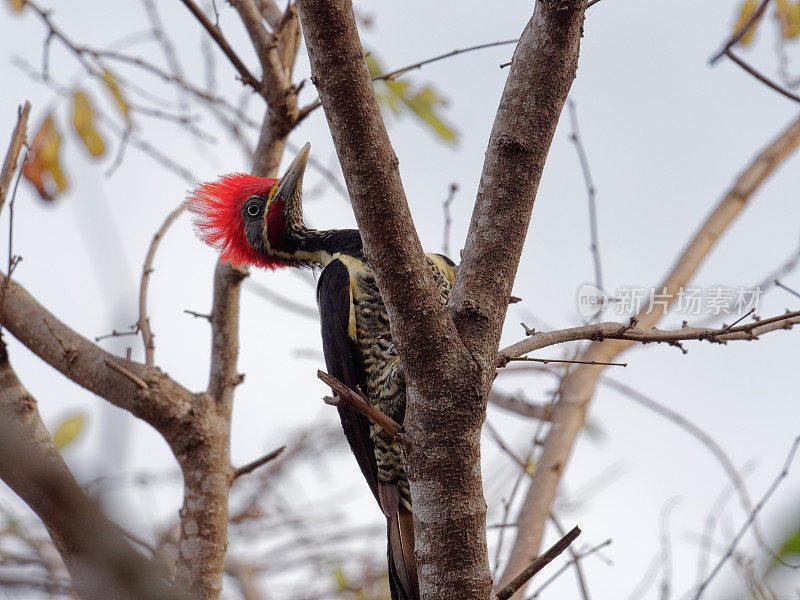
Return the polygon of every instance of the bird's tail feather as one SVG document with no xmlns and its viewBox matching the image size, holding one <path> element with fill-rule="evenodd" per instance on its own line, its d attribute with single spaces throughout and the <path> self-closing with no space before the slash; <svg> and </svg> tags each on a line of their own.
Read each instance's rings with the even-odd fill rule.
<svg viewBox="0 0 800 600">
<path fill-rule="evenodd" d="M 414 551 L 413 515 L 400 500 L 399 491 L 396 484 L 380 482 L 379 487 L 379 493 L 381 506 L 387 518 L 388 560 L 389 581 L 392 600 L 419 600 L 419 593 L 417 573 Z"/>
</svg>

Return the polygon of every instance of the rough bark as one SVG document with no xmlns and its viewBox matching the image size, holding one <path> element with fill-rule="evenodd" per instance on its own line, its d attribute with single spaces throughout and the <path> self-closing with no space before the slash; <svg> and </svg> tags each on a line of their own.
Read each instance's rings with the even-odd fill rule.
<svg viewBox="0 0 800 600">
<path fill-rule="evenodd" d="M 244 378 L 237 371 L 239 347 L 239 317 L 241 284 L 248 271 L 220 262 L 214 272 L 214 291 L 210 319 L 212 331 L 211 361 L 208 389 L 203 397 L 210 433 L 194 450 L 194 455 L 183 471 L 185 485 L 176 579 L 203 598 L 218 598 L 221 591 L 227 538 L 228 512 L 228 493 L 236 474 L 230 462 L 230 422 L 235 388 Z M 290 78 L 299 40 L 299 25 L 296 9 L 290 6 L 273 35 L 269 34 L 262 24 L 260 14 L 251 0 L 238 0 L 232 3 L 240 15 L 262 64 L 262 93 L 268 104 L 255 152 L 252 174 L 264 177 L 275 177 L 288 135 L 297 120 L 296 90 L 292 87 Z"/>
<path fill-rule="evenodd" d="M 450 302 L 456 324 L 464 342 L 481 362 L 488 366 L 494 363 L 500 335 L 544 165 L 563 106 L 577 70 L 578 53 L 586 3 L 582 0 L 539 0 L 515 50 L 508 77 L 494 122 L 462 260 Z"/>
<path fill-rule="evenodd" d="M 421 592 L 424 598 L 488 598 L 492 594 L 485 535 L 485 508 L 480 477 L 480 437 L 502 323 L 541 171 L 558 118 L 575 71 L 584 3 L 540 1 L 519 45 L 494 128 L 465 256 L 451 303 L 458 328 L 438 300 L 407 205 L 399 175 L 397 159 L 389 142 L 365 63 L 350 2 L 343 0 L 301 0 L 298 5 L 314 81 L 326 114 L 368 257 L 387 307 L 394 340 L 400 352 L 407 378 L 406 432 L 410 441 L 405 460 L 411 483 Z"/>
<path fill-rule="evenodd" d="M 35 400 L 22 385 L 10 364 L 4 343 L 0 340 L 0 478 L 35 511 L 42 520 L 71 573 L 74 588 L 85 600 L 104 600 L 110 597 L 126 600 L 160 600 L 189 598 L 180 591 L 168 585 L 152 562 L 135 550 L 124 538 L 120 529 L 102 515 L 98 508 L 90 501 L 73 477 L 55 445 L 38 412 Z"/>
<path fill-rule="evenodd" d="M 544 526 L 562 474 L 568 460 L 576 438 L 584 423 L 587 409 L 603 370 L 603 366 L 579 365 L 564 381 L 560 398 L 554 410 L 552 425 L 544 442 L 543 451 L 518 518 L 517 535 L 501 583 L 511 579 L 539 553 Z M 722 234 L 762 184 L 800 143 L 800 118 L 791 124 L 764 150 L 753 160 L 718 204 L 681 255 L 672 270 L 656 289 L 665 292 L 674 300 L 680 288 L 686 285 Z M 609 340 L 592 343 L 579 358 L 586 361 L 610 362 L 636 342 L 628 340 Z M 653 326 L 667 310 L 667 304 L 654 303 L 652 307 L 645 307 L 637 317 L 639 329 L 647 329 Z M 514 597 L 521 597 L 523 589 Z"/>
</svg>

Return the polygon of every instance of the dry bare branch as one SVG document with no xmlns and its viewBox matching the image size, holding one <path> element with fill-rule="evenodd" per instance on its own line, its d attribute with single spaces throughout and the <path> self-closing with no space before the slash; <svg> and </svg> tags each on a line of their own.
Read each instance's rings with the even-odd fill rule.
<svg viewBox="0 0 800 600">
<path fill-rule="evenodd" d="M 153 264 L 157 247 L 160 241 L 170 226 L 186 209 L 182 203 L 170 212 L 158 230 L 152 238 L 144 264 L 140 283 L 139 296 L 139 312 L 137 324 L 138 330 L 141 334 L 145 352 L 145 364 L 149 366 L 154 365 L 154 355 L 155 349 L 154 336 L 150 327 L 150 322 L 147 313 L 147 299 L 150 276 L 153 271 Z"/>
<path fill-rule="evenodd" d="M 260 83 L 252 74 L 237 54 L 229 44 L 219 28 L 211 22 L 202 10 L 197 6 L 193 0 L 180 0 L 197 20 L 223 52 L 239 74 L 243 83 L 251 87 L 260 94 L 262 91 Z"/>
<path fill-rule="evenodd" d="M 584 423 L 586 411 L 603 368 L 599 366 L 579 366 L 568 375 L 561 390 L 560 398 L 554 409 L 553 424 L 544 443 L 543 452 L 519 515 L 516 541 L 504 577 L 517 572 L 529 562 L 529 556 L 537 554 L 543 531 L 557 487 L 577 436 Z M 679 290 L 685 286 L 724 231 L 765 181 L 800 143 L 800 119 L 793 122 L 773 141 L 755 157 L 720 201 L 679 258 L 672 270 L 657 289 L 665 291 L 663 297 L 676 298 Z M 629 340 L 606 340 L 602 342 L 593 342 L 580 357 L 584 360 L 611 361 L 636 342 Z M 668 308 L 668 303 L 651 303 L 636 316 L 638 327 L 643 330 L 653 327 Z"/>
<path fill-rule="evenodd" d="M 403 360 L 408 394 L 404 427 L 410 443 L 404 461 L 411 485 L 421 595 L 431 600 L 453 596 L 489 597 L 492 585 L 486 542 L 485 511 L 480 473 L 480 433 L 497 354 L 497 345 L 533 204 L 533 199 L 558 118 L 575 73 L 586 0 L 539 1 L 517 47 L 515 67 L 511 69 L 494 127 L 467 245 L 450 301 L 453 320 L 442 307 L 413 226 L 398 171 L 398 163 L 385 130 L 360 43 L 351 4 L 348 0 L 299 0 L 298 6 L 311 64 L 312 81 L 317 87 L 348 187 L 367 258 L 374 273 L 390 319 L 393 339 Z"/>
<path fill-rule="evenodd" d="M 6 196 L 18 164 L 19 155 L 26 139 L 27 125 L 28 118 L 31 106 L 29 102 L 25 102 L 24 106 L 20 107 L 18 114 L 18 119 L 0 172 L 0 211 L 3 208 Z"/>
<path fill-rule="evenodd" d="M 738 544 L 744 535 L 755 520 L 758 514 L 772 495 L 779 485 L 788 474 L 791 465 L 800 444 L 800 437 L 797 437 L 792 444 L 781 471 L 760 500 L 754 507 L 720 559 L 708 575 L 698 586 L 692 600 L 699 600 L 707 587 L 725 563 L 733 554 Z"/>
<path fill-rule="evenodd" d="M 109 597 L 124 600 L 176 600 L 189 597 L 167 584 L 159 570 L 145 557 L 133 549 L 123 536 L 120 528 L 106 519 L 85 494 L 68 469 L 38 413 L 36 402 L 22 385 L 10 365 L 4 342 L 0 342 L 0 460 L 0 478 L 25 501 L 44 523 L 70 571 L 76 591 L 86 600 L 104 600 Z"/>
<path fill-rule="evenodd" d="M 547 551 L 539 557 L 521 573 L 497 592 L 497 600 L 508 600 L 513 594 L 530 580 L 537 573 L 558 556 L 579 536 L 581 532 L 580 528 L 576 526 L 569 532 L 565 535 Z"/>
<path fill-rule="evenodd" d="M 770 1 L 771 0 L 762 0 L 758 6 L 747 21 L 741 24 L 726 42 L 721 50 L 720 50 L 709 60 L 709 64 L 713 64 L 742 39 L 753 27 L 758 22 Z"/>
<path fill-rule="evenodd" d="M 729 341 L 746 340 L 756 340 L 765 333 L 783 329 L 790 329 L 800 322 L 800 311 L 787 312 L 783 314 L 741 325 L 716 328 L 702 327 L 685 327 L 675 330 L 644 329 L 637 327 L 630 327 L 620 322 L 606 322 L 547 332 L 536 332 L 524 340 L 502 350 L 498 359 L 499 366 L 503 366 L 507 362 L 524 353 L 562 343 L 579 340 L 589 340 L 599 342 L 606 340 L 626 340 L 642 343 L 663 343 L 674 344 L 681 341 L 696 340 L 723 344 Z M 588 364 L 618 364 L 616 363 L 596 361 Z M 557 360 L 540 359 L 541 362 L 566 362 Z M 587 364 L 585 360 L 571 362 Z"/>
<path fill-rule="evenodd" d="M 324 398 L 325 403 L 334 406 L 349 406 L 356 409 L 373 422 L 378 425 L 391 436 L 403 447 L 408 443 L 404 434 L 402 426 L 397 423 L 393 419 L 370 404 L 369 400 L 360 390 L 354 391 L 337 379 L 325 372 L 318 370 L 317 374 L 318 378 L 331 387 L 337 396 Z"/>
<path fill-rule="evenodd" d="M 723 53 L 744 70 L 766 86 L 776 91 L 780 94 L 796 102 L 800 103 L 800 96 L 792 92 L 773 81 L 752 66 L 728 49 Z"/>
</svg>

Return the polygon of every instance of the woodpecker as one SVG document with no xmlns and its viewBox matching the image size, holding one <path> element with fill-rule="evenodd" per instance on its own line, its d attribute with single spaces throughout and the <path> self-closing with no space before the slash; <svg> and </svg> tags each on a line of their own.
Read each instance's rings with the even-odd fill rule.
<svg viewBox="0 0 800 600">
<path fill-rule="evenodd" d="M 214 182 L 201 185 L 188 196 L 186 206 L 194 215 L 195 228 L 200 238 L 220 252 L 220 260 L 270 269 L 286 267 L 322 268 L 317 287 L 317 301 L 320 313 L 323 350 L 328 372 L 353 389 L 359 386 L 371 403 L 398 423 L 403 424 L 406 399 L 405 380 L 400 358 L 391 337 L 389 321 L 374 275 L 364 256 L 360 232 L 354 229 L 313 230 L 304 225 L 302 206 L 302 181 L 311 146 L 306 144 L 280 179 L 267 179 L 244 174 L 226 175 Z M 387 521 L 389 583 L 393 600 L 418 600 L 419 594 L 414 551 L 414 538 L 411 496 L 400 449 L 388 434 L 353 408 L 339 406 L 338 411 L 346 438 L 361 470 Z M 426 261 L 434 276 L 442 303 L 446 303 L 455 278 L 454 263 L 442 254 L 426 254 Z"/>
</svg>

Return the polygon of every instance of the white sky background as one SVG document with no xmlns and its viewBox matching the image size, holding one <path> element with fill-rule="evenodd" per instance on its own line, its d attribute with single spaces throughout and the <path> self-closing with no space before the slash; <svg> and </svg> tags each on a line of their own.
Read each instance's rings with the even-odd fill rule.
<svg viewBox="0 0 800 600">
<path fill-rule="evenodd" d="M 597 191 L 600 243 L 606 287 L 656 285 L 704 218 L 748 161 L 797 114 L 798 105 L 770 91 L 725 59 L 712 69 L 706 62 L 732 28 L 735 3 L 604 0 L 588 11 L 578 73 L 572 92 Z M 695 582 L 699 533 L 727 478 L 713 457 L 685 432 L 613 391 L 601 388 L 590 411 L 590 422 L 603 433 L 599 441 L 581 436 L 560 491 L 569 504 L 558 513 L 565 526 L 583 528 L 579 548 L 614 538 L 603 554 L 613 565 L 590 557 L 584 564 L 593 598 L 627 598 L 659 550 L 659 517 L 671 498 L 672 588 L 678 598 Z M 98 162 L 90 160 L 73 134 L 64 134 L 61 158 L 72 188 L 52 206 L 43 204 L 30 186 L 21 184 L 15 210 L 14 250 L 24 257 L 14 276 L 55 315 L 89 338 L 135 322 L 140 269 L 152 234 L 191 186 L 132 147 L 119 171 L 105 177 L 118 142 L 100 125 L 110 152 Z M 797 332 L 775 332 L 754 343 L 687 344 L 688 356 L 666 346 L 647 346 L 626 354 L 629 367 L 607 372 L 690 418 L 714 437 L 739 467 L 750 466 L 747 482 L 756 501 L 775 478 L 800 427 Z M 413 84 L 432 84 L 450 103 L 442 114 L 460 133 L 456 148 L 440 143 L 410 116 L 387 119 L 417 228 L 427 250 L 438 251 L 442 245 L 442 202 L 452 181 L 461 186 L 454 203 L 451 249 L 462 247 L 491 125 L 507 72 L 497 67 L 511 58 L 511 46 L 485 50 L 436 63 L 408 75 Z M 293 349 L 321 349 L 317 322 L 288 313 L 246 291 L 243 295 L 240 370 L 248 376 L 238 391 L 234 416 L 233 458 L 240 465 L 289 440 L 295 429 L 313 422 L 336 423 L 336 412 L 320 402 L 326 388 L 313 376 L 322 359 L 292 356 Z M 592 278 L 586 191 L 565 117 L 557 131 L 539 191 L 515 290 L 525 301 L 509 308 L 504 345 L 522 336 L 520 324 L 561 327 L 577 324 L 576 291 Z M 48 426 L 79 410 L 89 414 L 88 430 L 65 454 L 82 482 L 106 474 L 173 470 L 174 461 L 162 439 L 149 428 L 69 382 L 12 340 L 10 351 L 15 371 L 37 399 Z M 195 239 L 186 216 L 174 225 L 158 250 L 149 303 L 158 365 L 191 390 L 203 389 L 207 381 L 209 337 L 207 324 L 182 312 L 209 310 L 214 253 Z M 457 48 L 518 36 L 530 16 L 530 2 L 358 3 L 375 24 L 361 35 L 386 68 L 398 67 Z M 798 249 L 800 158 L 792 156 L 761 189 L 719 243 L 694 280 L 699 287 L 755 285 Z M 3 149 L 15 122 L 17 104 L 31 100 L 33 131 L 53 103 L 61 131 L 69 125 L 68 105 L 9 63 L 14 54 L 39 67 L 45 31 L 35 14 L 14 15 L 4 6 L 0 11 L 0 140 Z M 200 124 L 219 138 L 211 151 L 167 122 L 139 117 L 139 133 L 203 180 L 250 168 L 238 148 L 204 112 Z M 148 25 L 139 3 L 51 2 L 55 22 L 76 41 L 102 48 Z M 158 486 L 148 491 L 124 487 L 111 501 L 123 503 L 127 523 L 151 534 L 173 518 L 181 497 L 179 486 Z M 352 497 L 343 510 L 378 524 L 380 519 L 353 460 L 342 455 L 325 477 L 323 486 L 304 485 L 299 498 L 329 497 L 332 489 Z M 178 2 L 157 3 L 189 77 L 203 84 L 200 27 Z M 773 543 L 800 520 L 800 464 L 796 464 L 764 511 L 761 524 Z M 518 468 L 486 439 L 484 469 L 490 523 L 496 523 Z M 354 226 L 351 207 L 328 187 L 305 205 L 309 221 L 322 228 Z M 291 136 L 295 146 L 310 140 L 313 156 L 339 173 L 324 115 L 319 109 Z M 293 271 L 252 274 L 252 280 L 313 307 L 313 288 Z M 522 455 L 537 425 L 491 407 L 488 419 Z M 775 75 L 773 22 L 765 22 L 745 58 Z M 543 401 L 554 383 L 547 378 L 501 376 L 497 387 Z M 221 26 L 256 74 L 259 69 L 233 11 L 221 3 Z M 49 65 L 59 82 L 70 83 L 79 66 L 55 40 Z M 236 104 L 242 91 L 226 61 L 218 55 L 216 73 L 221 92 Z M 745 518 L 735 498 L 726 505 L 717 539 L 726 543 Z M 770 291 L 759 312 L 768 317 L 800 302 L 781 290 Z M 567 574 L 541 597 L 577 598 L 573 574 Z M 736 580 L 727 567 L 705 597 L 724 598 Z M 143 358 L 138 337 L 101 342 L 119 354 L 132 344 L 134 359 Z M 148 41 L 129 50 L 162 63 L 159 47 Z M 113 115 L 114 108 L 101 88 L 89 83 L 91 96 Z M 323 190 L 320 176 L 312 169 L 306 177 L 306 193 Z M 798 571 L 784 574 L 784 594 L 799 587 Z M 7 240 L 8 210 L 0 216 L 1 244 Z M 301 56 L 295 80 L 308 75 L 307 57 Z M 252 98 L 248 110 L 256 120 L 262 115 L 259 100 Z M 800 274 L 794 272 L 784 282 L 800 290 Z M 303 101 L 314 100 L 313 86 L 306 82 Z M 553 347 L 539 356 L 559 357 L 561 351 Z M 677 326 L 684 317 L 671 315 L 665 322 Z M 788 48 L 800 70 L 796 43 Z M 6 490 L 0 502 L 17 506 Z M 661 594 L 657 582 L 645 597 Z M 267 590 L 281 598 L 286 587 Z M 755 551 L 750 536 L 743 547 Z"/>
</svg>

